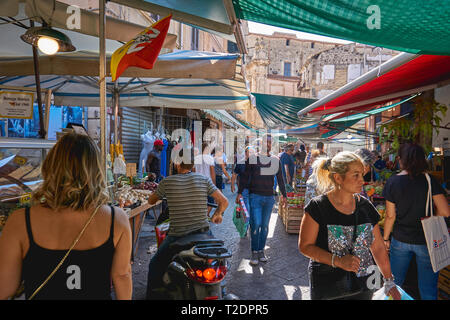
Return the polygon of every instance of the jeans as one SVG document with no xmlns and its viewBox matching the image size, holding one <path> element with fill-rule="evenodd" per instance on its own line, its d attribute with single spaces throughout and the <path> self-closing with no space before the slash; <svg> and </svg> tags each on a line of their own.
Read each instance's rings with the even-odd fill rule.
<svg viewBox="0 0 450 320">
<path fill-rule="evenodd" d="M 250 212 L 250 219 L 251 241 L 251 251 L 259 251 L 263 250 L 265 246 L 268 233 L 268 227 L 273 207 L 275 203 L 275 200 L 274 196 L 264 196 L 256 194 L 250 194 L 249 198 L 250 202 L 251 211 Z"/>
<path fill-rule="evenodd" d="M 428 250 L 426 245 L 419 245 L 404 243 L 392 238 L 390 249 L 390 260 L 392 272 L 394 276 L 396 284 L 401 287 L 405 280 L 411 259 L 415 255 L 417 265 L 418 283 L 420 295 L 422 300 L 437 300 L 437 286 L 439 273 L 432 272 L 433 271 Z"/>
<path fill-rule="evenodd" d="M 162 278 L 173 257 L 177 252 L 173 252 L 169 247 L 172 243 L 183 237 L 184 236 L 172 236 L 168 235 L 161 244 L 157 251 L 150 261 L 149 266 L 147 282 L 147 299 L 151 298 L 152 289 L 162 286 Z M 205 233 L 212 236 L 211 229 Z"/>
</svg>

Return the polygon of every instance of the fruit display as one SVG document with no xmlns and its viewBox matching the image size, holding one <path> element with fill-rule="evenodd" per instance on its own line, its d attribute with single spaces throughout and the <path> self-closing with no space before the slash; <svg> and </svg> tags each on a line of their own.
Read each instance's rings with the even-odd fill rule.
<svg viewBox="0 0 450 320">
<path fill-rule="evenodd" d="M 388 180 L 394 173 L 394 172 L 388 169 L 384 169 L 380 171 L 379 174 L 380 179 L 384 181 Z"/>
<path fill-rule="evenodd" d="M 305 194 L 303 193 L 288 192 L 287 195 L 287 201 L 288 207 L 303 207 L 305 199 Z"/>
<path fill-rule="evenodd" d="M 380 204 L 376 206 L 376 208 L 380 215 L 380 221 L 378 223 L 380 227 L 384 228 L 384 224 L 386 215 L 386 210 L 385 205 L 381 204 Z"/>
<path fill-rule="evenodd" d="M 368 184 L 364 186 L 364 189 L 367 195 L 367 196 L 371 197 L 373 196 L 382 197 L 382 194 L 384 186 L 383 184 L 379 182 L 376 182 L 372 184 Z"/>
</svg>

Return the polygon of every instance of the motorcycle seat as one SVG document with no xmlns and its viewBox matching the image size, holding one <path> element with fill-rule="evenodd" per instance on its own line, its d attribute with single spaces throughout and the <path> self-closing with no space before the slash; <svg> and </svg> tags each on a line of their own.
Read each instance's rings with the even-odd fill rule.
<svg viewBox="0 0 450 320">
<path fill-rule="evenodd" d="M 189 249 L 198 244 L 205 243 L 221 241 L 222 240 L 215 239 L 210 235 L 209 234 L 201 233 L 197 233 L 195 234 L 191 234 L 184 237 L 182 237 L 169 245 L 169 249 L 173 252 L 178 252 Z"/>
</svg>

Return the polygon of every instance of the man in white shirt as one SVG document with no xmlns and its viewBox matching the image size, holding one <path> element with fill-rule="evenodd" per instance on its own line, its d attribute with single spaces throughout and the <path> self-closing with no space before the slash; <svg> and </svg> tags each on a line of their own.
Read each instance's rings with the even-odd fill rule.
<svg viewBox="0 0 450 320">
<path fill-rule="evenodd" d="M 215 163 L 214 158 L 210 155 L 210 151 L 208 146 L 205 142 L 202 146 L 203 153 L 195 156 L 194 161 L 194 167 L 192 171 L 196 172 L 211 179 L 214 185 L 216 180 L 215 167 Z M 214 199 L 212 197 L 208 197 L 208 203 L 214 203 Z M 208 217 L 212 208 L 208 206 Z"/>
</svg>

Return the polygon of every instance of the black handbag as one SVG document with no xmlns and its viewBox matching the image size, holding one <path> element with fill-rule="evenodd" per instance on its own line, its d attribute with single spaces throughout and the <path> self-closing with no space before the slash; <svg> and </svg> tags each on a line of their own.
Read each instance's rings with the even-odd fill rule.
<svg viewBox="0 0 450 320">
<path fill-rule="evenodd" d="M 351 298 L 360 294 L 367 290 L 367 286 L 365 284 L 366 277 L 357 278 L 355 272 L 351 272 L 338 268 L 334 268 L 326 264 L 318 263 L 312 263 L 309 269 L 311 290 L 311 300 L 334 300 Z M 356 203 L 355 220 L 352 241 L 353 246 L 355 244 L 356 238 L 359 198 Z"/>
</svg>

